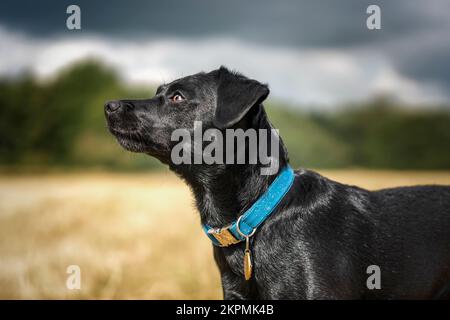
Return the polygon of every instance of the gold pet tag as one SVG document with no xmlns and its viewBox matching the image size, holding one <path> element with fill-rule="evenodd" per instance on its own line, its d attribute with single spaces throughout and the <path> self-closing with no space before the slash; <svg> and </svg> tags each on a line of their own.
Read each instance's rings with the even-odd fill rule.
<svg viewBox="0 0 450 320">
<path fill-rule="evenodd" d="M 244 252 L 244 272 L 245 280 L 247 280 L 247 281 L 251 278 L 252 274 L 252 267 L 253 269 L 251 258 L 251 253 L 249 247 L 249 237 L 246 237 L 246 248 Z"/>
</svg>

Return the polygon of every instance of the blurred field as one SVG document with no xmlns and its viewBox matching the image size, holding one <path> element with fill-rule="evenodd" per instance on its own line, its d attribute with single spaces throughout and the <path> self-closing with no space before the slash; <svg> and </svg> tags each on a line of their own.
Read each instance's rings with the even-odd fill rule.
<svg viewBox="0 0 450 320">
<path fill-rule="evenodd" d="M 170 172 L 153 174 L 94 174 L 6 175 L 0 176 L 0 298 L 8 299 L 39 298 L 62 299 L 204 299 L 221 298 L 220 279 L 213 261 L 210 243 L 202 233 L 188 188 Z M 320 171 L 324 175 L 342 182 L 359 185 L 371 189 L 394 186 L 431 183 L 450 184 L 450 172 L 424 172 L 342 171 Z M 66 267 L 73 264 L 81 266 L 82 288 L 78 292 L 66 289 Z"/>
</svg>

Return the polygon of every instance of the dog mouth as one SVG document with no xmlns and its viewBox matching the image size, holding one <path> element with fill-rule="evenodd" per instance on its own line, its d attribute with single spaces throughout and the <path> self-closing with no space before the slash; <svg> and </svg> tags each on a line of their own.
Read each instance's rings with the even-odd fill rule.
<svg viewBox="0 0 450 320">
<path fill-rule="evenodd" d="M 108 126 L 110 132 L 114 135 L 116 139 L 123 148 L 129 151 L 139 153 L 145 153 L 151 156 L 156 157 L 161 160 L 161 158 L 165 158 L 166 153 L 162 147 L 155 144 L 149 142 L 148 134 L 143 134 L 140 130 L 136 129 L 129 129 L 117 128 L 113 126 Z"/>
<path fill-rule="evenodd" d="M 126 129 L 120 128 L 110 125 L 109 124 L 108 128 L 111 133 L 116 136 L 131 136 L 139 134 L 137 129 Z"/>
<path fill-rule="evenodd" d="M 135 121 L 125 123 L 114 118 L 107 117 L 107 127 L 111 134 L 115 137 L 118 142 L 125 150 L 137 153 L 144 153 L 156 158 L 163 162 L 167 162 L 167 149 L 165 145 L 156 143 L 151 137 L 158 134 L 158 132 L 154 132 L 143 124 Z"/>
<path fill-rule="evenodd" d="M 135 129 L 129 129 L 117 128 L 113 126 L 109 125 L 108 128 L 110 132 L 114 135 L 116 139 L 123 148 L 129 151 L 136 152 L 144 152 L 145 150 L 144 137 Z"/>
</svg>

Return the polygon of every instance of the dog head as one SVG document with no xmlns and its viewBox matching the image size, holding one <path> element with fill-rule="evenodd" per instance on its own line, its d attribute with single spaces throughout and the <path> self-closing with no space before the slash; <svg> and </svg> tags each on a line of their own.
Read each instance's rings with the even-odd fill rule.
<svg viewBox="0 0 450 320">
<path fill-rule="evenodd" d="M 250 112 L 256 105 L 260 109 L 261 102 L 265 100 L 269 93 L 268 87 L 255 80 L 250 79 L 221 67 L 220 69 L 205 73 L 200 73 L 182 78 L 160 86 L 153 98 L 138 100 L 120 100 L 107 102 L 104 108 L 109 130 L 123 147 L 130 151 L 146 153 L 157 158 L 164 163 L 171 163 L 171 151 L 176 143 L 171 138 L 173 131 L 180 128 L 189 128 L 192 132 L 194 121 L 201 121 L 204 130 L 215 128 L 222 130 L 233 127 L 246 128 L 253 126 Z"/>
</svg>

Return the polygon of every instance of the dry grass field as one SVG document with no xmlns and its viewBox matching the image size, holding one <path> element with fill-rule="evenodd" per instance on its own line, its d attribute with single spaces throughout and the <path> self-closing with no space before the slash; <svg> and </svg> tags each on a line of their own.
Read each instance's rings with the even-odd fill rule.
<svg viewBox="0 0 450 320">
<path fill-rule="evenodd" d="M 0 176 L 0 298 L 9 299 L 221 299 L 221 294 L 219 275 L 213 261 L 210 243 L 202 233 L 188 188 L 170 172 L 153 174 L 94 174 L 6 175 Z M 433 183 L 450 184 L 450 172 L 412 172 L 352 171 L 319 171 L 324 175 L 342 182 L 359 185 L 371 189 L 394 186 Z M 81 269 L 81 290 L 68 290 L 66 286 L 66 268 L 70 265 L 78 265 Z"/>
</svg>

